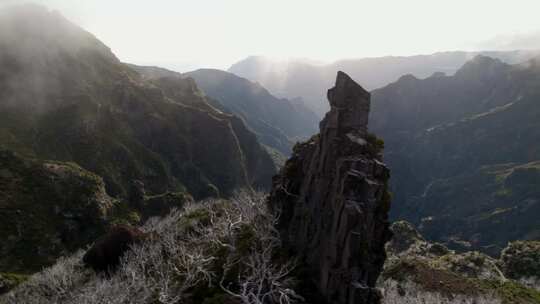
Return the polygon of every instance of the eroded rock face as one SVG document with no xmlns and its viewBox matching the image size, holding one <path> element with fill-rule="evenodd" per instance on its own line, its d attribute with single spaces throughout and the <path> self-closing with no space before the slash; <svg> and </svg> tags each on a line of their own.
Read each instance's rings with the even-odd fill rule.
<svg viewBox="0 0 540 304">
<path fill-rule="evenodd" d="M 327 303 L 378 303 L 381 297 L 374 287 L 386 257 L 384 245 L 391 236 L 387 218 L 390 202 L 387 186 L 389 171 L 381 161 L 381 142 L 367 132 L 367 126 L 371 95 L 343 72 L 338 72 L 336 86 L 327 92 L 331 108 L 320 125 L 320 133 L 304 143 L 297 145 L 292 156 L 287 162 L 279 175 L 274 178 L 272 192 L 269 200 L 272 207 L 280 210 L 281 214 L 278 225 L 285 248 L 298 256 L 307 269 L 307 279 L 311 279 Z"/>
</svg>

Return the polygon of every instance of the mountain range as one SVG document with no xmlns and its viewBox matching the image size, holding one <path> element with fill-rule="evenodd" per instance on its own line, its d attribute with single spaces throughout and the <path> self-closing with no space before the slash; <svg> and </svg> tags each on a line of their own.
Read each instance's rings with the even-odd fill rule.
<svg viewBox="0 0 540 304">
<path fill-rule="evenodd" d="M 478 55 L 483 55 L 498 59 L 511 64 L 519 63 L 540 55 L 540 51 L 528 50 L 517 50 L 515 51 L 499 51 L 467 52 L 461 51 L 443 52 L 427 55 L 405 56 L 394 56 L 341 60 L 327 64 L 314 62 L 309 60 L 293 59 L 281 61 L 259 56 L 249 57 L 232 65 L 228 71 L 242 77 L 258 82 L 277 96 L 289 98 L 301 98 L 305 104 L 322 117 L 328 109 L 323 92 L 318 88 L 325 88 L 331 85 L 336 72 L 341 70 L 347 72 L 367 89 L 371 90 L 383 87 L 406 74 L 411 74 L 419 78 L 429 77 L 434 73 L 443 73 L 452 76 L 464 63 Z"/>
</svg>

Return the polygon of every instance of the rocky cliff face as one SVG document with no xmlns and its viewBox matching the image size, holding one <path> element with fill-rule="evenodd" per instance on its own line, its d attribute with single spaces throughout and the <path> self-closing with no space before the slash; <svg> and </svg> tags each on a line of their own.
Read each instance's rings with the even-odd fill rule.
<svg viewBox="0 0 540 304">
<path fill-rule="evenodd" d="M 272 192 L 269 199 L 272 207 L 281 211 L 278 225 L 285 248 L 298 256 L 306 268 L 306 275 L 311 279 L 322 296 L 324 303 L 379 303 L 379 294 L 374 288 L 385 259 L 384 245 L 390 237 L 387 218 L 390 202 L 387 186 L 389 171 L 381 161 L 381 142 L 366 132 L 370 105 L 370 94 L 343 72 L 338 72 L 335 87 L 327 91 L 331 108 L 320 125 L 320 133 L 304 143 L 296 145 L 292 156 L 287 162 L 279 175 L 274 178 Z"/>
</svg>

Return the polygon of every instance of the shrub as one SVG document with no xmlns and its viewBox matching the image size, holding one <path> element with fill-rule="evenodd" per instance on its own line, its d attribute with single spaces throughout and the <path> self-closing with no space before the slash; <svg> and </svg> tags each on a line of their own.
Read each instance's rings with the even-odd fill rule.
<svg viewBox="0 0 540 304">
<path fill-rule="evenodd" d="M 0 303 L 79 303 L 83 304 L 104 303 L 116 304 L 125 303 L 135 304 L 152 303 L 174 304 L 184 302 L 197 294 L 200 302 L 213 303 L 228 299 L 235 303 L 251 304 L 274 303 L 291 303 L 300 298 L 293 290 L 294 282 L 291 274 L 295 262 L 276 258 L 280 245 L 279 234 L 274 228 L 275 216 L 269 212 L 262 194 L 243 191 L 236 194 L 230 201 L 212 200 L 204 202 L 187 204 L 182 210 L 174 210 L 165 218 L 151 218 L 140 228 L 150 236 L 147 241 L 134 246 L 125 255 L 118 270 L 110 276 L 102 276 L 82 267 L 81 258 L 84 252 L 59 260 L 54 266 L 35 275 L 1 299 Z"/>
</svg>

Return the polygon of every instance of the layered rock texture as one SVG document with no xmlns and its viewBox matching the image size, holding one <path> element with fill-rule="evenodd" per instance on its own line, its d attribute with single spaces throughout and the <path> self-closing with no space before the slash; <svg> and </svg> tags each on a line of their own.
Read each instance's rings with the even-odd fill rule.
<svg viewBox="0 0 540 304">
<path fill-rule="evenodd" d="M 370 94 L 343 72 L 338 72 L 335 87 L 327 91 L 331 108 L 320 125 L 320 134 L 313 136 L 309 141 L 295 146 L 293 155 L 286 163 L 280 174 L 274 178 L 270 202 L 271 206 L 281 212 L 278 224 L 284 247 L 299 257 L 306 269 L 306 279 L 311 280 L 322 296 L 310 302 L 335 303 L 379 303 L 379 294 L 374 288 L 385 259 L 384 245 L 390 236 L 387 218 L 390 202 L 387 186 L 389 171 L 381 161 L 381 142 L 366 132 L 370 105 Z"/>
</svg>

